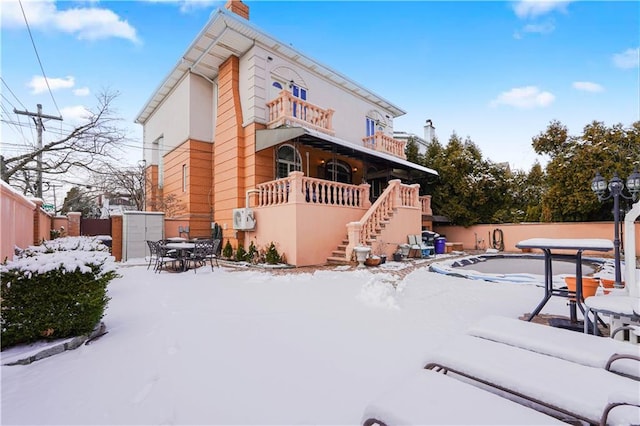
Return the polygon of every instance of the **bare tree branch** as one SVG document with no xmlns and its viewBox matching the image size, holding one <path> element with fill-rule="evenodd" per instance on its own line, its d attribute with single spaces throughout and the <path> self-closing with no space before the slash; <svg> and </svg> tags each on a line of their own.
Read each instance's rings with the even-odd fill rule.
<svg viewBox="0 0 640 426">
<path fill-rule="evenodd" d="M 0 170 L 2 180 L 22 188 L 25 193 L 32 192 L 38 182 L 34 184 L 36 172 L 38 171 L 37 158 L 42 153 L 42 172 L 44 177 L 74 172 L 79 173 L 83 171 L 93 172 L 118 161 L 124 143 L 128 141 L 126 132 L 120 124 L 123 120 L 118 118 L 113 110 L 112 105 L 118 94 L 114 92 L 106 91 L 97 96 L 98 106 L 93 110 L 88 112 L 87 121 L 71 130 L 69 134 L 57 140 L 47 143 L 40 149 L 34 146 L 25 145 L 25 151 L 11 157 L 2 157 Z"/>
</svg>

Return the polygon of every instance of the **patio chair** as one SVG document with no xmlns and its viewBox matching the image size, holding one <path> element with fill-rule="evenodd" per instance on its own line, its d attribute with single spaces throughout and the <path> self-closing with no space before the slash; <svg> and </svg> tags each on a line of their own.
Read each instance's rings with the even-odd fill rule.
<svg viewBox="0 0 640 426">
<path fill-rule="evenodd" d="M 209 239 L 203 239 L 194 241 L 195 246 L 193 251 L 187 261 L 194 263 L 194 273 L 197 267 L 206 265 L 206 262 L 209 261 L 213 272 L 214 268 L 214 261 L 219 268 L 217 253 L 221 240 L 217 239 L 213 240 Z"/>
<path fill-rule="evenodd" d="M 408 257 L 412 257 L 412 253 L 413 253 L 413 257 L 420 258 L 422 258 L 422 250 L 421 237 L 418 235 L 408 235 L 409 251 Z"/>
<path fill-rule="evenodd" d="M 157 261 L 158 253 L 158 242 L 156 241 L 146 240 L 146 242 L 148 246 L 150 254 L 149 255 L 149 262 L 147 267 L 147 271 L 150 268 L 151 264 L 156 262 Z M 155 266 L 154 269 L 155 271 Z"/>
<path fill-rule="evenodd" d="M 593 424 L 640 424 L 640 394 L 638 381 L 600 368 L 592 367 L 490 340 L 469 335 L 464 335 L 449 340 L 445 346 L 429 355 L 425 369 L 461 377 L 494 393 L 503 395 L 527 405 L 532 405 L 560 419 L 571 418 Z"/>
<path fill-rule="evenodd" d="M 162 242 L 157 242 L 157 256 L 154 271 L 160 273 L 163 268 L 170 264 L 175 271 L 176 268 L 176 263 L 180 262 L 180 259 L 175 255 L 177 251 L 169 249 L 162 244 Z"/>
<path fill-rule="evenodd" d="M 635 379 L 640 381 L 640 346 L 621 341 L 591 335 L 543 325 L 511 318 L 496 316 L 488 316 L 476 323 L 468 330 L 467 334 L 555 357 L 580 364 L 603 369 Z"/>
</svg>

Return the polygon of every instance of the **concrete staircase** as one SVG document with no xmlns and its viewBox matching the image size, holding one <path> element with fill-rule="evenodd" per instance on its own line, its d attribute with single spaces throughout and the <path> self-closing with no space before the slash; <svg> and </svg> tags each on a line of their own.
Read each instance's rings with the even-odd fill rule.
<svg viewBox="0 0 640 426">
<path fill-rule="evenodd" d="M 327 264 L 345 265 L 351 263 L 351 259 L 347 259 L 346 254 L 346 248 L 348 244 L 348 238 L 344 238 L 338 246 L 336 250 L 333 250 L 331 255 L 327 259 Z M 383 220 L 379 222 L 379 226 L 376 231 L 367 241 L 367 245 L 371 247 L 376 242 L 385 226 L 389 223 L 393 215 L 392 214 Z"/>
</svg>

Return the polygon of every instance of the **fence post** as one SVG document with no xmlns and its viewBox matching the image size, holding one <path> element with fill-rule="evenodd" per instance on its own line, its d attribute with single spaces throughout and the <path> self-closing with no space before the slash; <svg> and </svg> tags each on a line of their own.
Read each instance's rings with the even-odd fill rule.
<svg viewBox="0 0 640 426">
<path fill-rule="evenodd" d="M 71 237 L 74 236 L 80 236 L 80 230 L 81 212 L 70 212 L 67 214 L 68 220 L 68 226 L 67 235 Z"/>
<path fill-rule="evenodd" d="M 33 245 L 41 245 L 40 236 L 40 210 L 44 202 L 40 199 L 33 199 L 31 200 L 36 206 L 33 211 Z"/>
<path fill-rule="evenodd" d="M 116 261 L 122 261 L 123 241 L 123 218 L 121 215 L 117 215 L 113 214 L 111 217 L 111 229 L 112 243 L 111 252 L 112 256 L 114 256 Z"/>
</svg>

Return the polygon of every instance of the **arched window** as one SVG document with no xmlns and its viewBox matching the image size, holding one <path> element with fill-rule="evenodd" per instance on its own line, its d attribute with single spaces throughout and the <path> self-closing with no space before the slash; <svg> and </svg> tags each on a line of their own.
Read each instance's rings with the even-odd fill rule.
<svg viewBox="0 0 640 426">
<path fill-rule="evenodd" d="M 276 162 L 277 174 L 276 178 L 283 178 L 287 177 L 291 171 L 301 171 L 301 157 L 297 149 L 291 145 L 286 144 L 279 147 L 278 146 Z"/>
<path fill-rule="evenodd" d="M 331 160 L 326 163 L 325 169 L 326 167 L 325 174 L 326 178 L 335 181 L 343 183 L 352 184 L 352 173 L 351 168 L 349 164 L 343 161 L 339 160 Z"/>
</svg>

